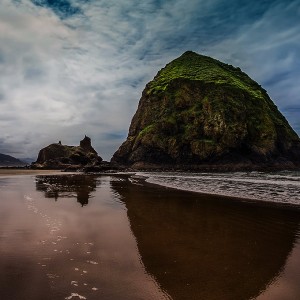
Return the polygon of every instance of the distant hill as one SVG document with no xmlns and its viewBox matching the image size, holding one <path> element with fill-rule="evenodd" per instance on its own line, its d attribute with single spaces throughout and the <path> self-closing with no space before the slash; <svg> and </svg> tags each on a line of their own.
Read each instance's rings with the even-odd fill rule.
<svg viewBox="0 0 300 300">
<path fill-rule="evenodd" d="M 36 160 L 36 158 L 29 158 L 31 157 L 27 158 L 28 157 L 24 158 L 21 158 L 21 161 L 26 162 L 24 163 L 30 164 Z"/>
<path fill-rule="evenodd" d="M 26 165 L 26 163 L 16 158 L 9 155 L 1 154 L 0 152 L 0 166 L 22 166 Z"/>
<path fill-rule="evenodd" d="M 159 71 L 153 80 L 147 84 L 142 94 L 137 111 L 132 120 L 127 139 L 113 156 L 112 161 L 135 168 L 157 168 L 202 169 L 207 167 L 211 169 L 226 169 L 237 170 L 273 167 L 279 169 L 289 169 L 300 165 L 300 139 L 277 108 L 263 88 L 238 68 L 226 64 L 212 58 L 188 51 Z"/>
</svg>

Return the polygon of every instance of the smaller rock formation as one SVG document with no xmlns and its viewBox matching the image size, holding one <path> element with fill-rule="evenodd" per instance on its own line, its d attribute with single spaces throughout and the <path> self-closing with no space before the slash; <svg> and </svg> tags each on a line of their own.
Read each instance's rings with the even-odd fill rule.
<svg viewBox="0 0 300 300">
<path fill-rule="evenodd" d="M 81 139 L 79 146 L 72 146 L 64 145 L 60 142 L 52 144 L 40 150 L 38 156 L 37 161 L 32 164 L 32 168 L 52 169 L 56 169 L 75 170 L 80 169 L 87 166 L 97 166 L 102 162 L 102 158 L 97 154 L 96 150 L 92 147 L 90 138 L 86 136 L 82 141 Z"/>
</svg>

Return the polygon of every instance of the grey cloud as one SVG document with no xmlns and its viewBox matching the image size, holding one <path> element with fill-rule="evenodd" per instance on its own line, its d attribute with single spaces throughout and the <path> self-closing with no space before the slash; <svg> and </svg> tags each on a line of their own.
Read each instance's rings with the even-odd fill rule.
<svg viewBox="0 0 300 300">
<path fill-rule="evenodd" d="M 2 54 L 0 50 L 0 64 L 3 64 L 5 61 L 3 53 Z"/>
<path fill-rule="evenodd" d="M 24 78 L 27 80 L 34 80 L 41 79 L 44 75 L 45 73 L 43 69 L 32 67 L 30 67 L 24 70 Z"/>
<path fill-rule="evenodd" d="M 6 114 L 0 119 L 0 136 L 8 132 L 12 135 L 7 142 L 13 152 L 15 148 L 23 153 L 23 157 L 37 155 L 38 150 L 47 144 L 61 140 L 69 144 L 77 144 L 84 134 L 91 136 L 95 148 L 105 159 L 109 159 L 127 134 L 130 121 L 135 111 L 144 85 L 151 80 L 160 68 L 186 50 L 192 50 L 205 53 L 240 67 L 267 88 L 269 92 L 280 108 L 294 104 L 298 101 L 299 89 L 295 80 L 299 75 L 299 35 L 298 28 L 299 22 L 294 7 L 297 1 L 292 1 L 290 5 L 281 5 L 282 1 L 252 1 L 192 0 L 188 2 L 181 0 L 170 1 L 104 0 L 84 1 L 80 0 L 58 1 L 43 0 L 43 4 L 35 5 L 29 0 L 21 0 L 17 6 L 7 0 L 3 0 L 2 9 L 0 13 L 0 28 L 4 33 L 0 39 L 0 60 L 2 72 L 0 87 L 4 98 L 0 103 L 0 111 Z M 67 7 L 79 8 L 79 13 L 65 14 Z M 295 128 L 297 121 L 294 114 L 287 116 Z M 64 3 L 61 7 L 57 3 Z"/>
<path fill-rule="evenodd" d="M 6 96 L 5 98 L 4 92 L 3 94 L 0 90 L 0 101 L 1 101 L 5 100 Z"/>
<path fill-rule="evenodd" d="M 7 138 L 0 138 L 0 153 L 5 154 L 9 154 L 14 156 L 15 155 L 17 156 L 23 152 L 14 145 L 14 144 L 7 141 Z"/>
</svg>

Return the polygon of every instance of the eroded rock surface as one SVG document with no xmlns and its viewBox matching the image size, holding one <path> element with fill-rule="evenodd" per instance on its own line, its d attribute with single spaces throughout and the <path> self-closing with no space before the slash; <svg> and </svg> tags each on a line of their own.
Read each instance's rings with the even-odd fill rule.
<svg viewBox="0 0 300 300">
<path fill-rule="evenodd" d="M 60 169 L 66 169 L 73 170 L 87 166 L 94 166 L 98 165 L 102 162 L 102 158 L 97 154 L 96 150 L 92 147 L 90 138 L 86 136 L 81 142 L 79 146 L 72 146 L 64 145 L 59 141 L 58 143 L 54 143 L 40 150 L 38 156 L 37 161 L 31 165 L 35 168 Z"/>
<path fill-rule="evenodd" d="M 300 141 L 298 136 L 262 87 L 238 68 L 223 63 L 217 60 L 188 51 L 170 63 L 158 73 L 152 81 L 147 84 L 143 92 L 136 112 L 131 123 L 127 139 L 114 154 L 112 162 L 136 168 L 144 169 L 148 168 L 209 169 L 233 170 L 266 168 L 285 169 L 292 169 L 300 166 Z"/>
</svg>

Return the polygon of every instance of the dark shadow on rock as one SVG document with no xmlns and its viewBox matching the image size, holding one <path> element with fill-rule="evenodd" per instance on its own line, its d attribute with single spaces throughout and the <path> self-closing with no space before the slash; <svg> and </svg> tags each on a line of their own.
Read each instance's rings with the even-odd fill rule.
<svg viewBox="0 0 300 300">
<path fill-rule="evenodd" d="M 146 184 L 142 186 L 130 183 L 128 179 L 121 181 L 112 181 L 111 186 L 125 204 L 132 231 L 136 239 L 141 258 L 147 272 L 154 277 L 160 287 L 170 295 L 172 299 L 221 299 L 225 300 L 240 299 L 252 299 L 259 295 L 282 271 L 288 257 L 294 246 L 299 222 L 299 213 L 277 208 L 261 206 L 239 202 L 226 198 L 203 195 L 162 188 Z"/>
</svg>

